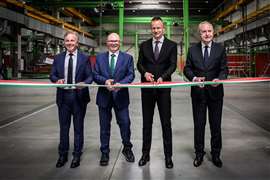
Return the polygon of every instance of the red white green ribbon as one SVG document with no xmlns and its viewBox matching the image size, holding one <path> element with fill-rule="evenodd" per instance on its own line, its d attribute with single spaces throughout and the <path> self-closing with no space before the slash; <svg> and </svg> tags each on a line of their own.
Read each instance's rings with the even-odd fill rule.
<svg viewBox="0 0 270 180">
<path fill-rule="evenodd" d="M 197 82 L 192 82 L 178 81 L 172 82 L 152 83 L 148 82 L 140 83 L 137 82 L 128 84 L 117 84 L 113 85 L 113 87 L 118 88 L 169 88 L 180 87 L 199 86 L 217 84 L 234 84 L 245 83 L 266 82 L 270 82 L 270 78 L 264 77 L 253 77 L 251 78 L 240 78 L 232 79 L 220 80 L 216 82 L 211 81 Z M 39 88 L 60 87 L 91 87 L 107 87 L 106 85 L 88 84 L 58 84 L 46 82 L 23 81 L 18 80 L 0 80 L 0 87 L 35 87 Z"/>
</svg>

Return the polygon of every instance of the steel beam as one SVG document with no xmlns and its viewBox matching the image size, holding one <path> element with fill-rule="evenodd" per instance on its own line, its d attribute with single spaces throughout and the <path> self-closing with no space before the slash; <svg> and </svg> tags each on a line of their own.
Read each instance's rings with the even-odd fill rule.
<svg viewBox="0 0 270 180">
<path fill-rule="evenodd" d="M 122 0 L 122 1 L 118 3 L 119 7 L 119 31 L 120 41 L 121 39 L 120 44 L 121 49 L 123 44 L 124 38 L 123 34 L 124 30 L 124 1 Z"/>
<path fill-rule="evenodd" d="M 49 24 L 44 23 L 40 21 L 36 20 L 32 18 L 21 14 L 2 7 L 0 7 L 0 18 L 5 19 L 9 21 L 15 22 L 24 26 L 29 29 L 38 31 L 43 33 L 48 34 L 54 37 L 61 39 L 63 39 L 64 33 L 65 35 L 66 30 L 57 26 L 56 26 Z M 92 39 L 86 37 L 79 34 L 80 43 L 84 45 L 92 47 L 96 47 L 97 46 L 96 42 Z"/>
<path fill-rule="evenodd" d="M 152 17 L 144 17 L 138 16 L 134 16 L 132 17 L 124 17 L 124 20 L 125 24 L 149 24 L 151 21 Z M 174 17 L 164 16 L 166 17 L 161 17 L 166 24 L 169 20 L 172 23 L 178 23 L 179 25 L 183 25 L 184 21 L 183 18 L 179 17 Z M 114 17 L 108 16 L 104 16 L 102 22 L 104 23 L 102 24 L 111 23 L 119 23 L 119 19 L 118 19 Z M 197 24 L 203 20 L 207 19 L 206 17 L 202 17 L 200 18 L 193 18 L 189 19 L 189 23 L 192 24 Z M 94 20 L 97 22 L 98 22 L 98 18 L 91 18 Z"/>
<path fill-rule="evenodd" d="M 183 6 L 184 12 L 183 10 L 184 24 L 184 51 L 185 49 L 184 53 L 185 59 L 186 59 L 189 46 L 189 0 L 183 0 Z"/>
</svg>

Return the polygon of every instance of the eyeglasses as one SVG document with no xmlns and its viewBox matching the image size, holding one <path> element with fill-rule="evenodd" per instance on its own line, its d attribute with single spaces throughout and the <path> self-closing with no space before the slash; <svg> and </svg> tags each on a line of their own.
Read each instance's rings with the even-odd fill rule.
<svg viewBox="0 0 270 180">
<path fill-rule="evenodd" d="M 115 43 L 120 42 L 120 40 L 107 40 L 108 43 Z"/>
</svg>

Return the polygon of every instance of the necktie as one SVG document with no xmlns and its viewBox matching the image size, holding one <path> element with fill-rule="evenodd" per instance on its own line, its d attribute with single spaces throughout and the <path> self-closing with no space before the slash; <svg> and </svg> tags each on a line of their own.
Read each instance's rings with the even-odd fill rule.
<svg viewBox="0 0 270 180">
<path fill-rule="evenodd" d="M 68 84 L 72 84 L 73 74 L 73 57 L 72 59 L 73 54 L 71 53 L 68 55 L 70 56 L 68 64 L 68 76 L 67 74 L 68 78 L 67 76 L 67 82 Z"/>
<path fill-rule="evenodd" d="M 111 56 L 110 67 L 111 75 L 113 75 L 115 67 L 115 54 L 112 54 Z"/>
<path fill-rule="evenodd" d="M 159 49 L 158 45 L 160 41 L 155 41 L 154 55 L 156 61 L 157 59 L 158 61 L 159 53 Z"/>
<path fill-rule="evenodd" d="M 205 46 L 204 54 L 203 61 L 204 59 L 204 64 L 206 64 L 209 58 L 208 51 L 208 46 Z"/>
</svg>

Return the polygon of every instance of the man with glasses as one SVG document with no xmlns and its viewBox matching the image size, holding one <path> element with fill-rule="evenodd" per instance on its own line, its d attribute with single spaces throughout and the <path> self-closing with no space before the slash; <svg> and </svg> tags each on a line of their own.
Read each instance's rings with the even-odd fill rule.
<svg viewBox="0 0 270 180">
<path fill-rule="evenodd" d="M 129 108 L 128 110 L 129 102 L 129 93 L 127 88 L 114 88 L 113 85 L 116 84 L 124 84 L 131 83 L 134 79 L 135 76 L 134 71 L 133 57 L 130 55 L 119 50 L 120 46 L 120 39 L 119 35 L 115 33 L 110 33 L 107 38 L 107 45 L 108 51 L 98 54 L 96 60 L 96 64 L 94 70 L 94 81 L 98 84 L 103 85 L 107 85 L 107 87 L 99 87 L 96 99 L 96 104 L 98 105 L 100 125 L 100 138 L 101 144 L 100 149 L 101 153 L 100 166 L 107 166 L 109 162 L 110 142 L 110 134 L 112 115 L 112 109 L 114 109 L 117 123 L 119 126 L 122 140 L 123 148 L 122 152 L 125 157 L 126 161 L 131 162 L 135 161 L 134 155 L 132 151 L 132 144 L 130 141 L 131 132 L 130 131 L 130 125 Z"/>
</svg>

